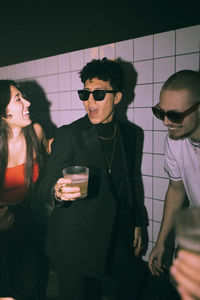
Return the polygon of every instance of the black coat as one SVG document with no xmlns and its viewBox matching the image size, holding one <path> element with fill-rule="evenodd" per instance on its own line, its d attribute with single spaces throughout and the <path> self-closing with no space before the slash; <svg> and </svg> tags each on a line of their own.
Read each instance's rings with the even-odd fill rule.
<svg viewBox="0 0 200 300">
<path fill-rule="evenodd" d="M 91 124 L 87 116 L 68 125 L 64 126 L 59 129 L 52 146 L 52 152 L 48 160 L 44 176 L 41 181 L 39 187 L 39 195 L 40 201 L 37 205 L 37 215 L 40 220 L 48 222 L 48 233 L 46 246 L 48 254 L 53 262 L 62 264 L 66 268 L 76 270 L 84 275 L 93 276 L 100 276 L 104 271 L 106 258 L 116 213 L 117 205 L 113 187 L 95 125 Z M 141 226 L 141 221 L 137 212 L 137 206 L 135 202 L 134 191 L 134 187 L 135 145 L 135 131 L 130 125 L 117 121 L 117 135 L 121 145 L 123 166 L 119 166 L 122 168 L 122 180 L 119 187 L 119 193 L 126 202 L 126 207 L 127 236 L 130 232 L 133 235 L 134 226 Z M 89 167 L 89 177 L 88 194 L 87 198 L 72 202 L 68 202 L 56 205 L 53 199 L 52 189 L 58 178 L 62 177 L 62 169 L 73 165 L 80 165 Z"/>
</svg>

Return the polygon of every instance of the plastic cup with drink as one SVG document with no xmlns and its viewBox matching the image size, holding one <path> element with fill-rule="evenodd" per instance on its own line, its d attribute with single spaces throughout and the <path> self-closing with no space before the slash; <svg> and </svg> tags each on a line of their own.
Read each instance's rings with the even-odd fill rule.
<svg viewBox="0 0 200 300">
<path fill-rule="evenodd" d="M 192 208 L 188 208 L 181 211 L 176 215 L 175 222 L 175 229 L 176 237 L 177 251 L 181 250 L 187 250 L 194 253 L 200 254 L 200 207 L 194 207 Z M 176 289 L 177 285 L 177 284 L 175 279 L 172 274 L 171 277 L 171 282 L 174 286 Z"/>
<path fill-rule="evenodd" d="M 71 180 L 71 183 L 66 184 L 66 186 L 73 187 L 77 187 L 77 185 L 80 189 L 81 196 L 78 198 L 76 199 L 81 199 L 87 197 L 88 183 L 89 174 L 89 170 L 87 167 L 83 166 L 71 166 L 63 169 L 63 177 Z"/>
</svg>

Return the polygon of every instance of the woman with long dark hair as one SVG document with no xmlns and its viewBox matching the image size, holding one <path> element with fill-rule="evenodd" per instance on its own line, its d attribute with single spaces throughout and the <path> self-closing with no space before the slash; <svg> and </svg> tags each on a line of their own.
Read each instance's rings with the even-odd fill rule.
<svg viewBox="0 0 200 300">
<path fill-rule="evenodd" d="M 31 300 L 36 299 L 36 247 L 35 240 L 36 232 L 31 207 L 31 191 L 38 178 L 42 166 L 43 158 L 43 150 L 48 152 L 48 144 L 40 124 L 32 124 L 29 114 L 29 109 L 30 103 L 23 95 L 14 81 L 8 80 L 0 80 L 0 297 L 12 297 L 18 300 Z"/>
</svg>

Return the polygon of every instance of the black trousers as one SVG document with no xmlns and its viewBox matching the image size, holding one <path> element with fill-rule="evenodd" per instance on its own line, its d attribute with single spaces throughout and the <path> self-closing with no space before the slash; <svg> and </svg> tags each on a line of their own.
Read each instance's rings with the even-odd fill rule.
<svg viewBox="0 0 200 300">
<path fill-rule="evenodd" d="M 148 278 L 147 285 L 145 289 L 143 300 L 181 300 L 181 298 L 178 293 L 174 287 L 171 283 L 170 276 L 169 272 L 166 270 L 160 277 L 154 276 L 150 274 L 150 270 L 149 273 Z"/>
<path fill-rule="evenodd" d="M 13 297 L 18 300 L 24 300 L 35 299 L 36 295 L 36 257 L 35 234 L 34 224 L 31 209 L 28 200 L 25 200 L 21 203 L 8 208 L 14 214 L 15 218 L 14 223 L 10 229 L 0 234 L 0 296 Z"/>
<path fill-rule="evenodd" d="M 109 260 L 112 260 L 111 264 L 109 268 L 107 268 L 106 273 L 103 279 L 103 294 L 108 298 L 112 300 L 141 300 L 145 282 L 146 282 L 146 271 L 145 264 L 141 258 L 136 258 L 133 252 L 134 251 L 130 252 L 130 248 L 126 243 L 126 241 L 123 237 L 123 235 L 118 234 L 115 244 L 115 248 L 112 256 L 108 257 Z"/>
<path fill-rule="evenodd" d="M 134 257 L 130 257 L 130 254 L 122 238 L 119 236 L 116 243 L 112 265 L 112 271 L 106 272 L 102 279 L 93 278 L 85 276 L 82 274 L 78 274 L 72 270 L 68 270 L 63 264 L 57 265 L 55 260 L 54 265 L 57 275 L 59 287 L 59 300 L 101 300 L 102 295 L 112 300 L 141 300 L 143 296 L 144 284 L 146 280 L 146 269 L 143 261 Z"/>
</svg>

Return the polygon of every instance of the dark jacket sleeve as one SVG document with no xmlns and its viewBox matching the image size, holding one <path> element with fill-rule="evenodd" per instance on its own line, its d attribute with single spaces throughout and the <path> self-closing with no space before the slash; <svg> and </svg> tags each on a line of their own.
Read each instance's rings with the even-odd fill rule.
<svg viewBox="0 0 200 300">
<path fill-rule="evenodd" d="M 132 180 L 133 192 L 135 200 L 136 212 L 137 210 L 135 221 L 135 227 L 140 227 L 145 225 L 146 221 L 144 202 L 144 193 L 142 177 L 141 170 L 142 157 L 143 149 L 144 134 L 142 129 L 134 125 L 135 127 L 135 138 L 134 149 L 133 154 L 134 152 L 133 161 Z"/>
<path fill-rule="evenodd" d="M 36 221 L 42 224 L 47 224 L 52 212 L 56 205 L 56 202 L 54 196 L 54 186 L 57 180 L 62 177 L 62 169 L 72 161 L 73 155 L 72 156 L 73 150 L 73 145 L 70 132 L 68 126 L 64 126 L 59 128 L 53 142 L 51 146 L 52 147 L 52 151 L 41 174 L 37 184 L 36 190 L 37 195 L 36 199 L 32 205 L 33 211 Z"/>
<path fill-rule="evenodd" d="M 123 124 L 123 126 L 121 127 L 125 150 L 128 170 L 129 175 L 128 175 L 130 182 L 130 187 L 129 192 L 131 196 L 131 205 L 132 227 L 138 227 L 142 226 L 144 222 L 143 217 L 143 210 L 144 202 L 143 191 L 143 187 L 141 173 L 141 160 L 142 156 L 143 136 L 142 132 L 139 128 L 132 124 Z"/>
</svg>

